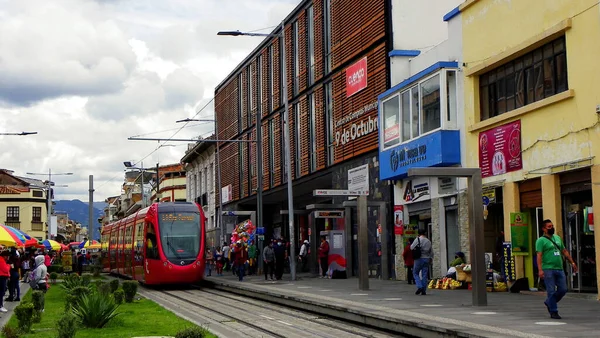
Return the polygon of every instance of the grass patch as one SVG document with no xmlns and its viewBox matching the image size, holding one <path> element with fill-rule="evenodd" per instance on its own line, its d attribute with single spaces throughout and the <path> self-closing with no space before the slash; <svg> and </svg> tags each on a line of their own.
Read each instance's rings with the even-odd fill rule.
<svg viewBox="0 0 600 338">
<path fill-rule="evenodd" d="M 92 275 L 91 279 L 92 281 L 99 280 L 107 280 L 107 278 L 106 277 L 102 275 L 98 276 L 94 276 Z M 57 278 L 57 281 L 60 281 L 65 279 L 69 275 L 59 274 Z M 84 275 L 86 275 L 85 273 Z"/>
<path fill-rule="evenodd" d="M 75 337 L 80 338 L 127 338 L 137 336 L 175 336 L 178 331 L 197 325 L 179 317 L 150 300 L 142 298 L 141 300 L 123 304 L 117 310 L 120 314 L 104 328 L 100 329 L 79 328 Z M 56 323 L 64 311 L 64 304 L 65 292 L 62 288 L 53 285 L 45 295 L 45 311 L 42 315 L 41 323 L 33 324 L 32 332 L 21 337 L 25 338 L 53 338 L 57 337 Z M 17 318 L 13 315 L 7 325 L 17 328 Z M 21 300 L 31 302 L 32 294 L 30 289 Z"/>
</svg>

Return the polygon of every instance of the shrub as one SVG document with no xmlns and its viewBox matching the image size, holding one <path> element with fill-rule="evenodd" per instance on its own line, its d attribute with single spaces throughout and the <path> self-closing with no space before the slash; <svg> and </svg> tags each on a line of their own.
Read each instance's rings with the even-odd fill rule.
<svg viewBox="0 0 600 338">
<path fill-rule="evenodd" d="M 58 273 L 54 272 L 53 272 L 51 273 L 50 274 L 50 279 L 52 283 L 56 283 L 56 281 L 58 278 Z"/>
<path fill-rule="evenodd" d="M 81 277 L 76 274 L 71 274 L 65 278 L 61 284 L 61 287 L 67 291 L 69 291 L 74 288 L 80 286 L 84 286 L 84 281 Z"/>
<path fill-rule="evenodd" d="M 65 296 L 65 300 L 64 307 L 65 311 L 70 311 L 74 304 L 78 302 L 78 297 L 72 294 L 66 294 Z"/>
<path fill-rule="evenodd" d="M 125 301 L 128 303 L 132 303 L 137 292 L 138 286 L 138 282 L 136 281 L 124 281 L 122 285 L 125 296 Z"/>
<path fill-rule="evenodd" d="M 92 275 L 88 274 L 84 274 L 82 278 L 83 282 L 84 285 L 89 286 L 91 283 L 92 279 Z"/>
<path fill-rule="evenodd" d="M 17 306 L 14 311 L 16 317 L 18 322 L 18 327 L 21 332 L 26 333 L 30 332 L 32 324 L 33 324 L 32 320 L 34 311 L 34 305 L 29 302 L 24 302 Z"/>
<path fill-rule="evenodd" d="M 210 335 L 209 331 L 205 328 L 201 327 L 191 327 L 180 331 L 176 333 L 175 338 L 202 338 L 210 336 Z"/>
<path fill-rule="evenodd" d="M 114 302 L 111 297 L 107 297 L 99 293 L 90 293 L 92 294 L 82 296 L 82 299 L 73 306 L 73 313 L 81 322 L 85 326 L 91 328 L 102 328 L 111 320 L 118 315 L 117 310 L 119 305 Z"/>
<path fill-rule="evenodd" d="M 111 291 L 111 287 L 109 283 L 108 282 L 98 281 L 96 284 L 97 290 L 99 293 L 105 296 L 106 296 L 110 295 Z"/>
<path fill-rule="evenodd" d="M 33 318 L 33 322 L 38 324 L 41 320 L 42 313 L 44 309 L 45 301 L 45 296 L 44 292 L 40 291 L 33 291 L 32 296 L 32 300 L 34 308 Z"/>
<path fill-rule="evenodd" d="M 80 302 L 83 297 L 83 296 L 91 294 L 92 292 L 91 288 L 84 286 L 77 286 L 72 289 L 65 296 L 65 310 L 67 311 L 73 307 Z"/>
<path fill-rule="evenodd" d="M 111 293 L 114 293 L 119 287 L 119 281 L 118 279 L 114 279 L 109 282 L 110 284 Z"/>
<path fill-rule="evenodd" d="M 2 333 L 3 337 L 8 338 L 18 338 L 20 337 L 20 333 L 19 330 L 13 327 L 6 325 L 2 327 Z"/>
<path fill-rule="evenodd" d="M 48 266 L 47 271 L 49 273 L 55 272 L 58 273 L 63 273 L 64 271 L 64 269 L 62 265 L 50 265 L 52 266 Z"/>
<path fill-rule="evenodd" d="M 66 311 L 58 320 L 56 323 L 56 328 L 58 332 L 58 338 L 74 338 L 77 330 L 77 318 L 71 311 Z"/>
<path fill-rule="evenodd" d="M 118 289 L 113 293 L 114 299 L 116 304 L 122 304 L 124 301 L 125 294 L 123 290 L 124 289 Z"/>
</svg>

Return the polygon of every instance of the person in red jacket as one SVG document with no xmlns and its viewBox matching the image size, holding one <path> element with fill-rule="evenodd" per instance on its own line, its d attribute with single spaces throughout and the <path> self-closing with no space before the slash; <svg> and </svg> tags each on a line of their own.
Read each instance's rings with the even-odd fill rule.
<svg viewBox="0 0 600 338">
<path fill-rule="evenodd" d="M 329 245 L 327 241 L 325 236 L 321 236 L 321 243 L 318 250 L 318 254 L 321 267 L 322 271 L 322 276 L 319 278 L 325 278 L 327 277 L 328 265 Z"/>
<path fill-rule="evenodd" d="M 4 306 L 4 295 L 6 291 L 7 287 L 8 280 L 10 276 L 10 267 L 7 261 L 9 257 L 9 252 L 4 250 L 1 254 L 0 263 L 0 312 L 7 312 L 7 310 Z"/>
<path fill-rule="evenodd" d="M 407 278 L 408 284 L 414 284 L 414 278 L 413 273 L 414 261 L 411 248 L 411 246 L 412 242 L 413 244 L 414 238 L 410 238 L 409 240 L 409 244 L 405 246 L 404 250 L 402 254 L 404 260 L 405 266 L 407 269 Z"/>
<path fill-rule="evenodd" d="M 248 254 L 245 247 L 242 245 L 241 241 L 238 240 L 234 249 L 235 260 L 235 264 L 237 268 L 237 272 L 239 280 L 239 281 L 243 281 L 243 279 L 245 271 L 246 263 L 248 260 Z"/>
</svg>

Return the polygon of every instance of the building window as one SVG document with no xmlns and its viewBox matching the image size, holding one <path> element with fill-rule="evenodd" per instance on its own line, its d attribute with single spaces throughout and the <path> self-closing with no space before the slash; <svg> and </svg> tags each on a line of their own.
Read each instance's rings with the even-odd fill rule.
<svg viewBox="0 0 600 338">
<path fill-rule="evenodd" d="M 33 207 L 32 210 L 32 222 L 42 222 L 42 208 L 40 207 Z"/>
<path fill-rule="evenodd" d="M 252 117 L 253 112 L 252 112 L 255 106 L 254 100 L 255 101 L 253 93 L 253 64 L 250 64 L 247 68 L 247 104 L 248 102 L 247 114 L 246 119 L 247 117 L 247 125 L 248 127 L 252 125 L 253 124 Z"/>
<path fill-rule="evenodd" d="M 268 124 L 269 130 L 268 129 L 269 137 L 269 160 L 270 186 L 272 187 L 274 186 L 275 168 L 275 119 L 270 119 Z"/>
<path fill-rule="evenodd" d="M 398 113 L 400 110 L 400 97 L 397 95 L 382 103 L 383 118 L 384 128 L 384 147 L 389 147 L 400 143 L 399 115 Z"/>
<path fill-rule="evenodd" d="M 287 182 L 288 168 L 286 155 L 285 157 L 286 142 L 285 138 L 287 133 L 291 132 L 291 130 L 288 130 L 287 127 L 286 122 L 284 118 L 284 113 L 282 113 L 281 118 L 281 143 L 281 154 L 280 154 L 282 161 L 281 159 L 282 167 L 282 182 Z M 288 113 L 288 122 L 289 124 L 290 117 Z M 291 138 L 291 135 L 287 135 L 290 136 Z"/>
<path fill-rule="evenodd" d="M 427 133 L 441 127 L 441 118 L 440 116 L 441 112 L 440 89 L 440 75 L 437 75 L 423 82 L 420 86 L 421 104 L 421 109 L 422 133 Z"/>
<path fill-rule="evenodd" d="M 287 91 L 288 91 L 287 85 L 284 80 L 285 77 L 283 72 L 285 60 L 284 59 L 284 41 L 283 37 L 279 37 L 279 74 L 280 88 L 279 92 L 280 98 L 280 105 L 283 105 L 284 99 L 285 101 L 285 96 L 283 95 L 288 95 Z M 290 71 L 286 68 L 286 72 Z M 289 54 L 287 57 L 289 58 Z M 285 32 L 282 33 L 285 34 Z"/>
<path fill-rule="evenodd" d="M 247 152 L 247 164 L 248 168 L 249 168 L 247 177 L 249 190 L 248 189 L 248 194 L 251 195 L 253 190 L 253 183 L 252 178 L 255 177 L 255 167 L 253 158 L 254 152 L 254 143 L 252 142 L 245 142 L 245 149 Z M 250 137 L 247 138 L 250 139 Z M 248 134 L 251 135 L 253 134 Z"/>
<path fill-rule="evenodd" d="M 7 207 L 7 217 L 6 221 L 9 222 L 20 222 L 20 210 L 18 206 L 11 206 Z"/>
<path fill-rule="evenodd" d="M 309 139 L 308 137 L 309 143 L 309 151 L 310 171 L 313 172 L 316 170 L 317 164 L 316 138 L 316 124 L 315 117 L 316 113 L 315 108 L 315 99 L 314 94 L 308 95 L 309 113 Z"/>
<path fill-rule="evenodd" d="M 563 36 L 480 76 L 480 98 L 481 120 L 485 120 L 502 114 L 568 90 L 565 40 Z"/>
<path fill-rule="evenodd" d="M 314 44 L 315 40 L 314 31 L 314 9 L 312 5 L 307 9 L 308 42 L 308 83 L 310 87 L 314 82 L 315 59 L 314 54 Z"/>
<path fill-rule="evenodd" d="M 381 146 L 385 149 L 406 142 L 444 127 L 450 129 L 456 128 L 457 110 L 456 70 L 443 70 L 402 89 L 381 101 L 382 122 L 383 126 L 380 137 Z"/>
<path fill-rule="evenodd" d="M 324 87 L 325 105 L 325 135 L 325 141 L 327 152 L 327 166 L 334 164 L 334 150 L 333 145 L 334 141 L 333 124 L 333 105 L 332 86 L 331 82 L 327 82 Z"/>
<path fill-rule="evenodd" d="M 239 133 L 243 130 L 242 125 L 243 110 L 244 104 L 244 99 L 243 80 L 243 76 L 241 72 L 238 77 L 238 129 L 238 133 Z"/>
<path fill-rule="evenodd" d="M 43 197 L 43 191 L 41 190 L 33 190 L 32 195 L 34 197 Z"/>
<path fill-rule="evenodd" d="M 257 117 L 257 121 L 258 125 L 260 125 L 259 121 L 261 120 L 262 106 L 263 99 L 262 80 L 262 68 L 263 64 L 262 55 L 259 55 L 257 59 L 256 73 L 257 83 Z"/>
<path fill-rule="evenodd" d="M 324 64 L 325 70 L 325 74 L 331 73 L 331 44 L 332 46 L 331 39 L 332 41 L 331 32 L 331 0 L 324 0 L 324 9 L 323 13 L 324 21 L 324 54 L 325 60 Z"/>
<path fill-rule="evenodd" d="M 238 150 L 239 170 L 239 198 L 243 198 L 243 194 L 244 174 L 244 164 L 245 166 L 244 157 L 244 142 L 239 142 L 238 145 Z"/>
<path fill-rule="evenodd" d="M 300 104 L 298 103 L 294 105 L 293 115 L 294 117 L 294 124 L 295 128 L 294 133 L 295 133 L 294 137 L 295 141 L 295 157 L 296 159 L 295 164 L 296 178 L 300 177 L 301 171 L 301 156 L 302 152 L 301 141 L 300 135 L 301 135 L 300 112 Z"/>
<path fill-rule="evenodd" d="M 293 90 L 294 97 L 299 91 L 299 76 L 300 72 L 299 57 L 299 28 L 298 21 L 293 22 L 293 65 L 294 69 Z"/>
<path fill-rule="evenodd" d="M 274 48 L 272 44 L 269 46 L 268 53 L 268 68 L 269 66 L 268 73 L 268 91 L 269 89 L 268 98 L 269 98 L 268 103 L 268 111 L 269 113 L 274 110 Z"/>
</svg>

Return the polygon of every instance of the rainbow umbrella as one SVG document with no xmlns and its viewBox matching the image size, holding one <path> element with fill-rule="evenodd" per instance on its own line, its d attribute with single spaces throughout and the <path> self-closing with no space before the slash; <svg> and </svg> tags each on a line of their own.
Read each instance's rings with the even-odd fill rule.
<svg viewBox="0 0 600 338">
<path fill-rule="evenodd" d="M 21 241 L 24 245 L 22 246 L 29 247 L 34 246 L 39 242 L 35 238 L 31 236 L 19 229 L 17 229 L 13 227 L 5 225 L 0 225 L 8 229 L 14 233 Z"/>
<path fill-rule="evenodd" d="M 24 246 L 24 241 L 19 238 L 16 234 L 4 225 L 0 224 L 0 245 L 3 245 L 9 247 Z"/>
<path fill-rule="evenodd" d="M 84 240 L 86 241 L 82 241 L 79 245 L 79 248 L 87 248 L 92 245 L 99 245 L 100 243 L 98 241 L 94 240 Z"/>
<path fill-rule="evenodd" d="M 61 243 L 51 240 L 45 239 L 47 240 L 45 240 L 38 242 L 38 247 L 42 247 L 49 250 L 60 250 L 62 247 Z"/>
</svg>

